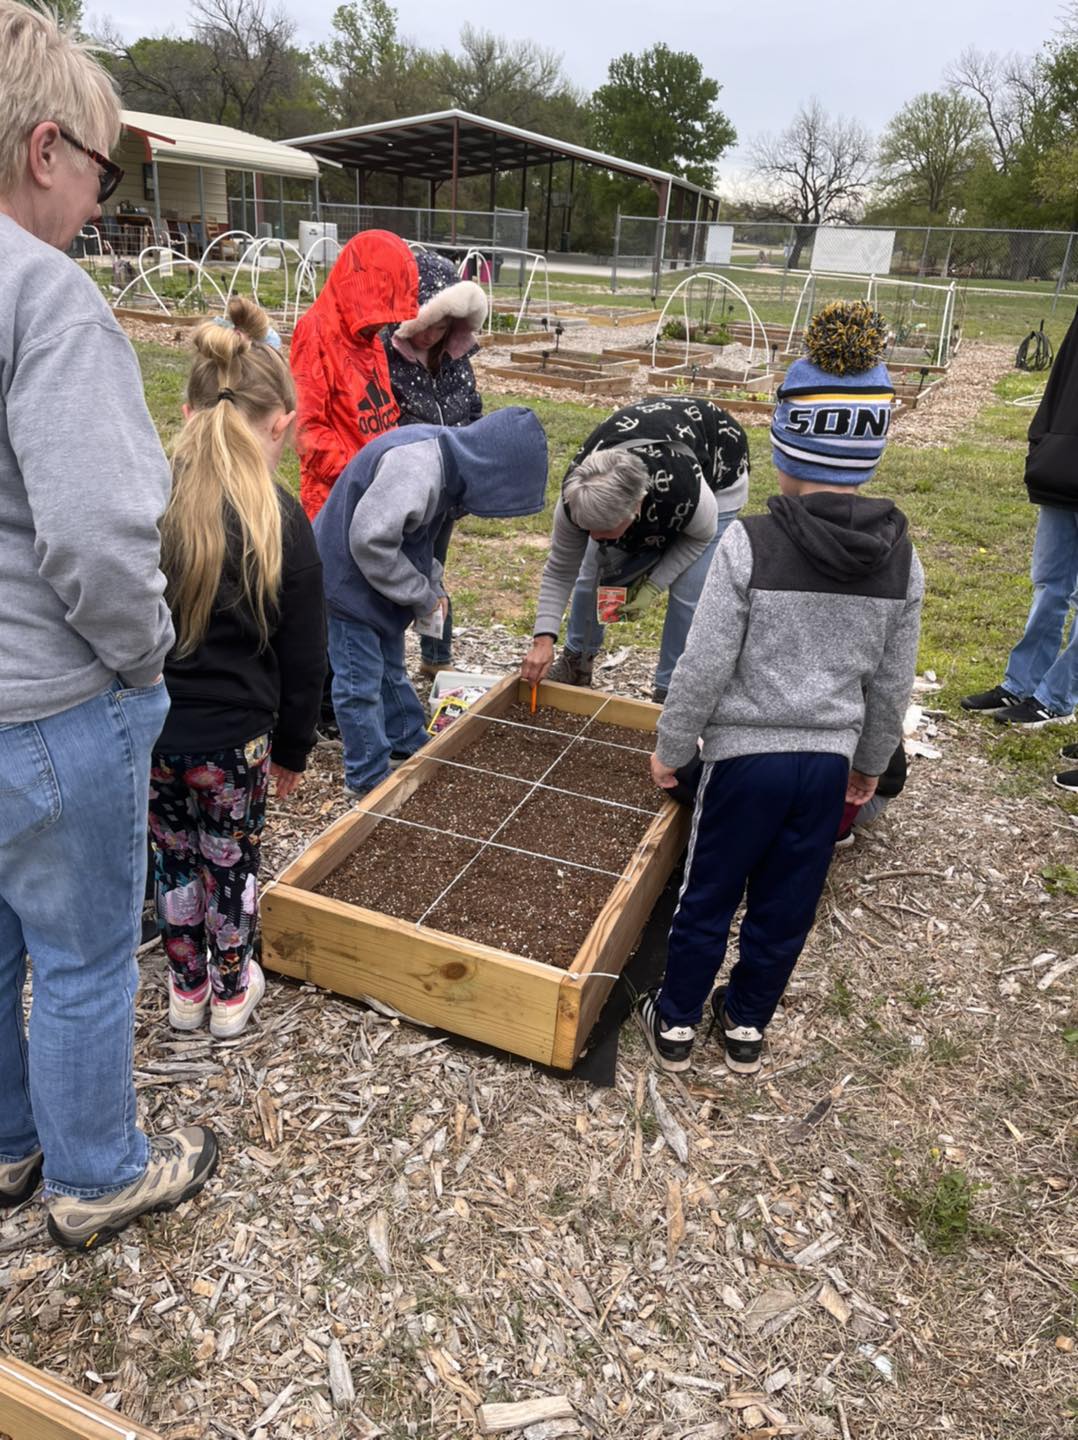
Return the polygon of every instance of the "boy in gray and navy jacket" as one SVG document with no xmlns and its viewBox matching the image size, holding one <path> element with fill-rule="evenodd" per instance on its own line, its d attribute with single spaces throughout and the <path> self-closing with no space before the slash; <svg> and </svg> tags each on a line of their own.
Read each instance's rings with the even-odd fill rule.
<svg viewBox="0 0 1078 1440">
<path fill-rule="evenodd" d="M 880 358 L 885 338 L 882 320 L 865 302 L 835 302 L 816 315 L 805 337 L 809 359 L 794 362 L 779 393 L 770 436 L 781 492 L 768 501 L 768 512 L 732 523 L 719 545 L 659 722 L 652 774 L 667 789 L 702 741 L 703 774 L 696 800 L 683 887 L 670 936 L 667 969 L 662 985 L 642 998 L 639 1015 L 650 1046 L 665 1070 L 685 1071 L 706 1000 L 724 959 L 731 920 L 747 890 L 737 963 L 711 1000 L 729 1068 L 744 1074 L 760 1069 L 763 1037 L 813 925 L 845 802 L 867 803 L 899 740 L 914 677 L 924 580 L 905 517 L 889 500 L 864 498 L 858 488 L 872 477 L 883 453 L 895 393 Z"/>
</svg>

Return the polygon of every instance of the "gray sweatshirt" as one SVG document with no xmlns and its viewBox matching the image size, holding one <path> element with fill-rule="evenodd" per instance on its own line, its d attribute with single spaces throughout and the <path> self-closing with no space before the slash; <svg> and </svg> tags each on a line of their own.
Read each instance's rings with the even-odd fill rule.
<svg viewBox="0 0 1078 1440">
<path fill-rule="evenodd" d="M 375 476 L 353 512 L 348 534 L 350 554 L 369 585 L 397 606 L 412 610 L 417 620 L 432 613 L 445 593 L 442 563 L 433 558 L 429 577 L 410 560 L 402 547 L 406 535 L 429 526 L 444 503 L 444 477 L 442 453 L 437 439 L 431 438 L 388 450 L 380 459 Z"/>
<path fill-rule="evenodd" d="M 923 571 L 908 535 L 906 517 L 887 500 L 870 500 L 851 493 L 820 492 L 796 499 L 777 496 L 768 501 L 770 513 L 732 522 L 720 541 L 659 721 L 656 751 L 662 763 L 676 769 L 694 758 L 700 736 L 706 762 L 750 754 L 801 751 L 841 754 L 862 774 L 881 775 L 898 743 L 914 677 L 924 585 Z"/>
<path fill-rule="evenodd" d="M 579 573 L 589 538 L 588 532 L 575 524 L 566 512 L 564 503 L 560 499 L 556 507 L 548 555 L 542 574 L 533 634 L 557 634 L 572 590 Z M 666 548 L 646 578 L 659 589 L 665 591 L 705 550 L 715 535 L 719 510 L 717 498 L 707 485 L 701 480 L 696 510 L 675 541 Z M 721 492 L 724 503 L 727 492 Z"/>
<path fill-rule="evenodd" d="M 170 470 L 143 399 L 142 379 L 133 351 L 95 285 L 71 260 L 0 213 L 0 723 L 21 723 L 59 713 L 99 694 L 118 676 L 129 686 L 146 685 L 158 675 L 174 637 L 159 566 L 158 522 L 169 496 Z"/>
</svg>

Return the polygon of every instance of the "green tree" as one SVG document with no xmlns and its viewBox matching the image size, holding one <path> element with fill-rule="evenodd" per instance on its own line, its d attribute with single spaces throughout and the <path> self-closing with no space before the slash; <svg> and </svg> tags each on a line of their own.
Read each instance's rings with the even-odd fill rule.
<svg viewBox="0 0 1078 1440">
<path fill-rule="evenodd" d="M 918 94 L 901 108 L 884 129 L 877 152 L 881 178 L 892 206 L 905 213 L 906 219 L 916 218 L 938 223 L 959 201 L 964 183 L 986 148 L 983 111 L 974 99 L 952 90 Z"/>
<path fill-rule="evenodd" d="M 593 137 L 597 146 L 606 153 L 677 174 L 706 187 L 714 183 L 715 169 L 722 154 L 737 138 L 733 125 L 716 104 L 721 88 L 717 81 L 705 76 L 699 60 L 690 52 L 673 51 L 661 42 L 639 55 L 623 54 L 610 62 L 607 81 L 592 96 Z"/>
</svg>

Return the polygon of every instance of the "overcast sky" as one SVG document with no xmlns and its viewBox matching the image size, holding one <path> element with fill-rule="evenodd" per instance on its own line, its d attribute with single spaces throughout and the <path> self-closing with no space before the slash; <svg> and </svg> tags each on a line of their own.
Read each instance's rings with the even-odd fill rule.
<svg viewBox="0 0 1078 1440">
<path fill-rule="evenodd" d="M 429 47 L 454 46 L 462 21 L 516 38 L 528 38 L 561 53 L 570 78 L 588 91 L 600 84 L 613 55 L 644 49 L 657 41 L 698 54 L 706 73 L 722 83 L 720 103 L 737 128 L 741 145 L 762 131 L 782 129 L 801 100 L 815 93 L 828 110 L 857 117 L 875 133 L 912 94 L 938 86 L 945 65 L 971 43 L 983 50 L 1033 52 L 1055 33 L 1062 0 L 904 0 L 898 5 L 850 0 L 619 0 L 588 4 L 575 0 L 544 0 L 537 5 L 491 0 L 469 0 L 466 5 L 430 4 L 428 0 L 396 0 L 401 33 Z M 296 17 L 301 44 L 326 37 L 337 0 L 283 0 L 284 8 Z M 142 0 L 87 0 L 92 16 L 104 10 L 130 39 L 147 31 L 149 11 Z M 729 183 L 745 160 L 742 148 L 724 159 L 720 174 Z"/>
</svg>

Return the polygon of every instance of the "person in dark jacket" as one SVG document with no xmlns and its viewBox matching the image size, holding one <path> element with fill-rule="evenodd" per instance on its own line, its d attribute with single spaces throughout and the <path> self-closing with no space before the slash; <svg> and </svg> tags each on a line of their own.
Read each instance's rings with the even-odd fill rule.
<svg viewBox="0 0 1078 1440">
<path fill-rule="evenodd" d="M 296 405 L 293 382 L 265 314 L 253 302 L 237 297 L 229 305 L 228 318 L 202 325 L 193 337 L 197 355 L 188 384 L 185 426 L 173 449 L 173 492 L 162 522 L 162 567 L 178 640 L 163 668 L 172 706 L 153 753 L 150 792 L 150 832 L 154 852 L 158 920 L 169 965 L 169 1020 L 175 1030 L 197 1030 L 209 1009 L 211 1034 L 220 1039 L 240 1034 L 265 990 L 258 958 L 257 876 L 266 799 L 271 777 L 281 798 L 295 789 L 314 741 L 325 667 L 326 636 L 321 564 L 308 518 L 298 502 L 272 478 L 293 426 Z"/>
<path fill-rule="evenodd" d="M 398 425 L 425 424 L 459 427 L 471 424 L 482 415 L 482 399 L 478 392 L 470 358 L 478 349 L 477 338 L 487 317 L 487 299 L 481 287 L 473 281 L 460 279 L 451 261 L 439 255 L 424 251 L 417 254 L 419 310 L 414 318 L 383 331 L 392 391 L 400 410 Z M 442 636 L 420 637 L 421 671 L 430 677 L 452 665 L 452 603 L 448 598 Z M 445 567 L 454 521 L 449 516 L 435 541 L 434 556 Z"/>
<path fill-rule="evenodd" d="M 543 508 L 547 475 L 547 438 L 532 410 L 507 406 L 463 429 L 413 425 L 380 438 L 362 451 L 344 471 L 317 519 L 315 533 L 324 568 L 334 705 L 344 744 L 345 784 L 359 798 L 387 777 L 392 759 L 409 757 L 427 740 L 424 712 L 404 668 L 404 634 L 411 623 L 440 634 L 446 607 L 441 565 L 434 556 L 434 544 L 447 516 L 519 517 L 536 513 Z"/>
<path fill-rule="evenodd" d="M 1029 445 L 1024 479 L 1031 502 L 1039 506 L 1032 560 L 1033 599 L 1023 636 L 1011 652 L 1001 685 L 964 697 L 960 703 L 967 710 L 990 713 L 997 722 L 1035 731 L 1048 724 L 1073 720 L 1078 697 L 1078 612 L 1067 643 L 1063 643 L 1068 613 L 1078 610 L 1078 319 L 1076 315 L 1059 350 L 1040 403 L 1028 431 Z"/>
</svg>

